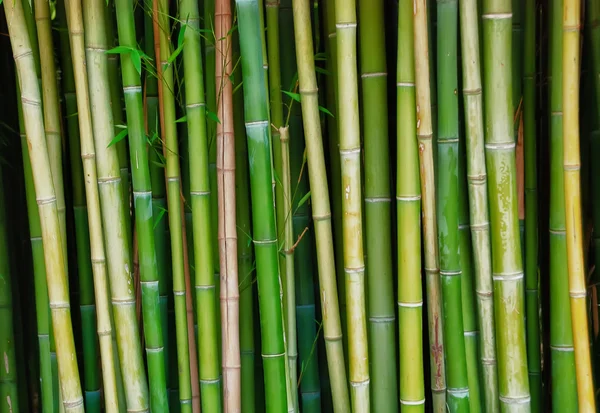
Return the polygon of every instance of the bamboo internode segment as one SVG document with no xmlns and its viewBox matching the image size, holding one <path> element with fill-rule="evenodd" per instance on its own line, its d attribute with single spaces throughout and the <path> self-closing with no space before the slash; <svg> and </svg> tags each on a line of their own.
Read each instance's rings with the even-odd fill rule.
<svg viewBox="0 0 600 413">
<path fill-rule="evenodd" d="M 220 300 L 222 329 L 223 381 L 223 409 L 227 412 L 241 412 L 241 388 L 240 329 L 238 273 L 238 261 L 236 217 L 236 173 L 233 91 L 233 87 L 230 77 L 233 69 L 232 36 L 230 32 L 232 25 L 231 5 L 229 0 L 217 0 L 215 6 L 216 69 L 215 74 L 216 87 L 219 92 L 217 116 L 221 121 L 217 126 L 217 178 L 219 215 L 218 231 L 221 278 Z"/>
<path fill-rule="evenodd" d="M 446 412 L 446 371 L 444 357 L 444 342 L 442 330 L 442 304 L 436 216 L 435 184 L 434 165 L 431 92 L 430 81 L 430 65 L 427 9 L 426 0 L 417 0 L 414 4 L 414 12 L 415 85 L 416 97 L 416 128 L 419 147 L 419 160 L 422 201 L 421 203 L 425 252 L 424 262 L 426 275 L 426 284 L 428 300 L 428 315 L 431 367 L 431 387 L 433 395 L 434 411 L 438 413 Z"/>
<path fill-rule="evenodd" d="M 477 305 L 477 313 L 480 332 L 479 342 L 480 366 L 483 375 L 482 390 L 483 401 L 486 411 L 494 413 L 499 411 L 494 312 L 493 289 L 487 189 L 487 175 L 484 148 L 483 102 L 482 93 L 479 30 L 479 18 L 477 14 L 477 2 L 473 0 L 464 0 L 459 2 L 460 18 L 464 111 L 466 120 L 465 125 L 466 138 L 467 168 L 466 172 L 468 181 L 470 222 Z"/>
<path fill-rule="evenodd" d="M 596 407 L 590 357 L 586 301 L 586 275 L 583 251 L 580 178 L 579 109 L 580 29 L 580 2 L 569 0 L 563 2 L 563 101 L 563 155 L 567 256 L 573 337 L 575 357 L 579 411 L 594 412 Z"/>
<path fill-rule="evenodd" d="M 56 347 L 59 364 L 59 374 L 62 391 L 62 400 L 67 412 L 84 412 L 83 400 L 79 377 L 71 319 L 67 278 L 64 254 L 62 248 L 61 230 L 45 135 L 41 99 L 34 61 L 22 4 L 17 1 L 4 3 L 5 13 L 18 76 L 25 127 L 40 217 L 42 239 L 44 244 L 44 257 L 47 273 L 48 293 L 54 333 L 61 338 Z"/>
<path fill-rule="evenodd" d="M 301 93 L 301 104 L 307 155 L 316 245 L 320 291 L 319 296 L 321 303 L 323 318 L 323 327 L 328 367 L 331 385 L 334 409 L 338 413 L 350 411 L 346 371 L 342 341 L 342 331 L 336 276 L 329 193 L 318 105 L 318 97 L 314 94 L 302 94 L 302 91 L 315 89 L 317 85 L 314 63 L 310 10 L 309 0 L 293 0 L 294 24 L 299 85 Z"/>
</svg>

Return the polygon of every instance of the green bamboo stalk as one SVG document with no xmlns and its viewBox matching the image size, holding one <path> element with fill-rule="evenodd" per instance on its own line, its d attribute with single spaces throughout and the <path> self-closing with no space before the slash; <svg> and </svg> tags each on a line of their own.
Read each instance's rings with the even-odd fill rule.
<svg viewBox="0 0 600 413">
<path fill-rule="evenodd" d="M 524 50 L 523 95 L 524 137 L 525 188 L 525 268 L 527 347 L 527 355 L 532 406 L 532 412 L 542 412 L 542 382 L 541 371 L 539 301 L 538 278 L 538 209 L 537 180 L 536 113 L 536 84 L 535 80 L 536 68 L 536 5 L 534 0 L 527 0 L 525 4 L 524 21 Z"/>
<path fill-rule="evenodd" d="M 17 95 L 19 124 L 24 174 L 25 189 L 30 240 L 34 282 L 35 302 L 39 356 L 39 374 L 41 397 L 41 407 L 44 412 L 54 412 L 55 389 L 53 384 L 52 363 L 50 340 L 51 323 L 43 245 L 41 235 L 41 223 L 35 196 L 35 191 L 32 171 L 21 104 L 21 97 L 19 87 L 17 87 Z"/>
<path fill-rule="evenodd" d="M 483 0 L 483 48 L 484 98 L 486 138 L 486 160 L 490 183 L 488 187 L 491 227 L 492 269 L 494 289 L 497 355 L 498 361 L 499 398 L 502 411 L 517 412 L 530 411 L 530 397 L 527 370 L 524 315 L 523 272 L 517 205 L 515 142 L 513 124 L 511 41 L 511 7 L 510 0 L 495 1 Z"/>
<path fill-rule="evenodd" d="M 178 373 L 180 406 L 182 412 L 192 412 L 192 394 L 188 334 L 186 300 L 186 288 L 184 270 L 184 263 L 180 193 L 181 178 L 180 174 L 179 149 L 176 124 L 173 66 L 169 61 L 171 57 L 171 45 L 170 36 L 171 32 L 168 1 L 162 0 L 153 0 L 154 41 L 157 52 L 157 75 L 160 82 L 158 88 L 161 112 L 161 123 L 163 155 L 166 161 L 165 169 L 168 209 L 168 220 L 170 232 L 173 293 L 174 298 Z"/>
<path fill-rule="evenodd" d="M 69 304 L 67 277 L 60 222 L 45 135 L 40 92 L 30 40 L 22 4 L 16 1 L 4 4 L 6 18 L 18 75 L 25 128 L 36 191 L 36 198 L 38 202 L 44 247 L 44 256 L 47 268 L 46 276 L 49 287 L 48 292 L 54 332 L 62 339 L 57 349 L 57 359 L 61 361 L 59 368 L 59 373 L 62 390 L 62 400 L 68 412 L 83 412 L 83 402 L 76 357 Z"/>
<path fill-rule="evenodd" d="M 549 224 L 550 286 L 550 347 L 551 369 L 551 388 L 553 412 L 577 411 L 577 391 L 570 304 L 569 299 L 565 218 L 564 180 L 562 168 L 563 163 L 562 60 L 563 39 L 562 34 L 562 18 L 563 0 L 553 0 L 550 9 L 550 65 L 548 71 L 550 83 L 549 103 L 550 107 L 550 218 Z"/>
<path fill-rule="evenodd" d="M 197 2 L 189 0 L 180 0 L 180 14 L 188 26 L 185 32 L 183 52 L 185 85 L 185 98 L 188 134 L 188 145 L 190 177 L 190 194 L 192 213 L 195 272 L 195 286 L 198 326 L 199 377 L 202 397 L 201 402 L 203 411 L 218 411 L 221 404 L 221 385 L 219 363 L 219 333 L 217 319 L 218 297 L 215 285 L 212 248 L 211 209 L 209 170 L 209 149 L 206 118 L 207 107 L 204 98 L 204 76 L 200 49 L 199 14 Z"/>
<path fill-rule="evenodd" d="M 70 42 L 73 58 L 73 70 L 75 78 L 75 89 L 78 97 L 77 102 L 77 109 L 80 133 L 80 151 L 85 179 L 85 192 L 88 209 L 89 241 L 97 309 L 98 325 L 105 404 L 105 408 L 111 410 L 119 410 L 116 373 L 114 363 L 115 358 L 113 352 L 111 316 L 109 312 L 109 296 L 106 264 L 98 188 L 91 109 L 89 94 L 89 85 L 86 71 L 87 59 L 93 67 L 96 63 L 96 55 L 100 55 L 98 60 L 105 59 L 104 51 L 95 48 L 100 39 L 96 39 L 93 28 L 87 35 L 88 44 L 84 45 L 84 26 L 90 28 L 102 22 L 101 17 L 98 22 L 96 18 L 103 15 L 105 6 L 101 1 L 86 3 L 86 12 L 84 17 L 81 1 L 71 0 L 65 3 Z M 101 27 L 100 34 L 105 34 Z"/>
<path fill-rule="evenodd" d="M 108 70 L 109 82 L 111 105 L 113 117 L 113 123 L 115 130 L 115 136 L 122 132 L 121 126 L 125 124 L 122 97 L 122 86 L 119 71 L 120 59 L 118 54 L 110 54 L 108 57 Z M 126 228 L 131 257 L 132 256 L 133 234 L 132 229 L 130 199 L 131 199 L 131 174 L 129 168 L 127 149 L 127 140 L 123 139 L 115 144 L 117 151 L 123 195 L 122 199 L 124 211 L 126 211 Z M 114 8 L 115 8 L 114 2 L 108 2 L 106 7 L 105 18 L 105 24 L 107 40 L 107 44 L 111 47 L 118 46 Z"/>
<path fill-rule="evenodd" d="M 329 190 L 326 176 L 325 160 L 319 115 L 318 98 L 310 17 L 310 4 L 308 0 L 292 0 L 299 87 L 306 148 L 312 205 L 312 212 L 316 241 L 319 282 L 319 296 L 321 300 L 323 323 L 323 327 L 334 412 L 338 413 L 351 411 L 346 378 L 339 307 L 333 246 L 332 225 L 329 196 Z"/>
<path fill-rule="evenodd" d="M 421 278 L 421 195 L 417 138 L 417 121 L 415 99 L 415 49 L 412 11 L 414 3 L 410 0 L 401 0 L 398 9 L 398 43 L 396 80 L 397 84 L 397 173 L 396 188 L 398 273 L 398 330 L 404 332 L 399 339 L 400 384 L 399 391 L 401 409 L 402 413 L 425 413 L 425 394 L 424 383 L 422 313 L 423 300 Z"/>
<path fill-rule="evenodd" d="M 3 173 L 0 168 L 0 292 L 0 322 L 3 327 L 0 331 L 0 351 L 3 361 L 0 371 L 0 411 L 5 412 L 17 413 L 20 411 L 19 404 L 19 392 L 17 376 L 25 372 L 17 372 L 15 329 L 13 323 L 13 282 L 11 278 L 15 275 L 11 270 L 11 249 L 9 245 L 9 232 L 6 207 L 8 194 L 3 183 Z"/>
<path fill-rule="evenodd" d="M 285 125 L 282 98 L 282 92 L 280 60 L 280 43 L 279 0 L 265 0 L 266 12 L 267 36 L 266 40 L 268 63 L 268 87 L 271 129 L 270 129 L 272 153 L 276 222 L 278 239 L 283 238 L 281 247 L 284 253 L 279 255 L 279 269 L 283 284 L 283 307 L 285 322 L 288 385 L 288 412 L 298 411 L 297 374 L 297 350 L 295 304 L 295 287 L 293 261 L 293 254 L 288 254 L 287 239 L 288 230 L 293 232 L 289 204 L 290 198 L 286 199 L 284 192 L 285 181 L 282 160 L 284 156 L 281 139 L 282 129 Z"/>
<path fill-rule="evenodd" d="M 439 172 L 436 190 L 437 200 L 437 224 L 439 244 L 439 255 L 443 312 L 443 328 L 447 368 L 447 404 L 450 412 L 458 412 L 469 411 L 470 398 L 463 321 L 462 298 L 462 280 L 459 226 L 459 157 L 458 96 L 457 92 L 458 85 L 457 64 L 458 6 L 456 1 L 441 1 L 437 0 L 437 59 L 438 125 L 437 144 L 438 152 L 437 165 Z"/>
<path fill-rule="evenodd" d="M 135 224 L 137 233 L 140 262 L 140 277 L 143 291 L 142 302 L 145 341 L 148 364 L 151 403 L 152 409 L 168 412 L 163 340 L 159 300 L 159 283 L 156 265 L 156 258 L 152 212 L 152 195 L 148 163 L 147 142 L 143 127 L 143 110 L 140 81 L 140 74 L 136 68 L 136 61 L 141 60 L 140 52 L 137 48 L 133 4 L 133 0 L 118 0 L 116 4 L 117 23 L 120 47 L 128 48 L 126 52 L 121 54 L 121 67 L 127 117 L 133 190 L 134 194 Z"/>
<path fill-rule="evenodd" d="M 96 315 L 96 305 L 94 298 L 93 270 L 91 258 L 88 210 L 86 203 L 84 173 L 80 140 L 75 83 L 65 11 L 63 2 L 59 16 L 64 13 L 63 25 L 67 40 L 60 45 L 63 56 L 61 68 L 67 115 L 67 132 L 70 161 L 74 218 L 75 222 L 75 239 L 77 247 L 77 260 L 80 306 L 82 325 L 83 356 L 85 401 L 86 410 L 90 412 L 100 412 L 101 399 L 99 373 L 97 369 L 98 362 L 98 343 Z"/>
<path fill-rule="evenodd" d="M 217 115 L 221 122 L 217 126 L 217 139 L 218 217 L 218 233 L 220 266 L 224 273 L 221 279 L 220 303 L 222 331 L 222 351 L 224 410 L 241 412 L 241 369 L 239 311 L 239 294 L 237 248 L 235 162 L 235 140 L 233 96 L 233 85 L 229 75 L 234 67 L 232 45 L 232 6 L 230 0 L 217 0 L 215 7 L 215 26 L 216 48 L 215 85 L 220 90 Z"/>
<path fill-rule="evenodd" d="M 166 198 L 165 159 L 163 152 L 160 129 L 159 112 L 158 79 L 157 74 L 145 71 L 145 129 L 150 141 L 150 146 L 148 152 L 151 184 L 152 190 L 152 212 L 155 217 L 154 228 L 156 255 L 156 261 L 159 283 L 159 299 L 163 339 L 165 355 L 165 367 L 168 371 L 167 376 L 167 389 L 170 407 L 176 406 L 180 408 L 178 385 L 173 388 L 173 382 L 178 383 L 178 368 L 177 357 L 172 357 L 171 342 L 176 343 L 176 327 L 175 318 L 169 318 L 169 309 L 174 313 L 174 308 L 172 289 L 173 285 L 172 276 L 172 266 L 170 260 L 171 250 L 168 220 L 169 212 Z M 146 13 L 144 23 L 146 33 L 144 37 L 146 54 L 156 62 L 156 56 L 154 46 L 153 21 L 153 14 Z M 168 325 L 171 320 L 173 325 Z M 173 337 L 168 334 L 173 332 Z"/>
<path fill-rule="evenodd" d="M 278 265 L 278 250 L 275 217 L 273 206 L 273 192 L 271 186 L 271 158 L 269 138 L 268 103 L 266 93 L 265 73 L 261 66 L 262 52 L 260 45 L 260 11 L 257 0 L 236 0 L 238 14 L 240 38 L 240 49 L 242 57 L 242 72 L 244 80 L 244 105 L 250 169 L 250 182 L 255 250 L 261 324 L 262 349 L 265 387 L 266 412 L 287 412 L 286 387 L 286 363 L 285 344 Z"/>
<path fill-rule="evenodd" d="M 570 0 L 564 0 L 563 5 L 563 33 L 562 80 L 563 92 L 562 96 L 563 112 L 563 153 L 567 256 L 571 313 L 577 384 L 578 405 L 581 411 L 595 411 L 595 399 L 590 357 L 586 302 L 586 273 L 584 261 L 582 239 L 581 195 L 580 182 L 579 111 L 580 27 L 580 3 Z"/>
<path fill-rule="evenodd" d="M 370 407 L 370 383 L 365 303 L 365 271 L 363 251 L 361 179 L 361 150 L 358 108 L 358 95 L 356 45 L 356 10 L 354 0 L 347 1 L 335 0 L 335 16 L 338 45 L 337 50 L 337 59 L 339 67 L 337 81 L 339 140 L 339 150 L 341 162 L 343 248 L 346 291 L 346 301 L 350 304 L 347 308 L 348 330 L 349 375 L 353 412 L 367 412 Z"/>
<path fill-rule="evenodd" d="M 477 318 L 480 330 L 479 343 L 480 365 L 483 404 L 487 412 L 497 413 L 499 409 L 495 333 L 493 291 L 487 188 L 487 175 L 484 150 L 484 134 L 480 55 L 480 29 L 477 0 L 464 0 L 459 2 L 460 16 L 463 91 L 466 137 L 468 195 L 469 201 L 469 217 L 472 245 L 475 286 L 477 305 Z"/>
<path fill-rule="evenodd" d="M 378 412 L 394 412 L 398 411 L 397 382 L 397 370 L 395 336 L 395 316 L 392 274 L 391 209 L 387 106 L 387 72 L 385 51 L 384 2 L 380 0 L 374 1 L 359 0 L 359 18 L 361 22 L 360 39 L 360 59 L 363 108 L 365 157 L 364 161 L 365 197 L 365 219 L 367 266 L 368 279 L 367 279 L 369 330 L 369 340 L 372 344 L 369 355 L 372 378 L 372 389 L 371 408 Z"/>
<path fill-rule="evenodd" d="M 256 412 L 255 391 L 255 359 L 254 336 L 254 299 L 253 295 L 254 283 L 254 276 L 253 255 L 250 216 L 250 200 L 248 170 L 248 157 L 243 115 L 243 94 L 241 88 L 233 92 L 235 145 L 236 219 L 238 231 L 238 272 L 240 297 L 239 308 L 241 368 L 241 413 L 252 413 Z M 237 66 L 233 73 L 235 89 L 242 83 L 242 75 L 239 65 L 239 38 L 234 32 L 233 41 L 233 62 Z"/>
<path fill-rule="evenodd" d="M 425 251 L 426 292 L 427 296 L 429 335 L 431 379 L 434 412 L 442 413 L 446 412 L 446 372 L 444 358 L 444 341 L 442 333 L 442 304 L 437 234 L 435 191 L 435 176 L 433 143 L 432 110 L 431 98 L 434 94 L 431 89 L 430 74 L 427 0 L 419 0 L 414 6 L 415 81 L 417 112 L 417 135 L 419 146 L 419 158 L 422 201 L 423 231 Z"/>
</svg>

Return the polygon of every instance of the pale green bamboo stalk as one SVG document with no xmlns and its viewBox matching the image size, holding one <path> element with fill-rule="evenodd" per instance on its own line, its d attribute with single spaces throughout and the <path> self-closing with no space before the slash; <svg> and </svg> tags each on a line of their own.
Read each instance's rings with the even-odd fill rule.
<svg viewBox="0 0 600 413">
<path fill-rule="evenodd" d="M 337 82 L 339 135 L 339 150 L 341 162 L 342 200 L 342 221 L 344 245 L 344 263 L 348 324 L 349 376 L 353 411 L 358 413 L 370 411 L 370 383 L 366 318 L 365 271 L 363 247 L 361 176 L 361 152 L 358 104 L 358 96 L 356 34 L 357 29 L 355 0 L 335 0 L 335 15 L 337 39 L 337 59 L 339 66 Z"/>
<path fill-rule="evenodd" d="M 442 332 L 442 317 L 440 275 L 437 236 L 435 192 L 435 176 L 433 144 L 432 112 L 431 97 L 428 29 L 427 0 L 416 0 L 414 7 L 415 78 L 417 113 L 417 134 L 419 145 L 419 152 L 421 187 L 422 199 L 423 231 L 425 251 L 425 263 L 430 349 L 431 386 L 433 398 L 433 412 L 438 413 L 446 413 L 446 373 L 444 357 L 444 342 Z"/>
<path fill-rule="evenodd" d="M 54 332 L 61 339 L 57 348 L 57 357 L 60 362 L 58 367 L 62 392 L 62 399 L 66 412 L 83 412 L 83 401 L 76 356 L 71 320 L 67 278 L 61 228 L 45 135 L 40 93 L 27 25 L 22 4 L 17 1 L 3 3 L 19 81 L 25 126 L 32 168 L 37 200 L 40 212 L 44 250 L 47 272 L 48 291 Z"/>
</svg>

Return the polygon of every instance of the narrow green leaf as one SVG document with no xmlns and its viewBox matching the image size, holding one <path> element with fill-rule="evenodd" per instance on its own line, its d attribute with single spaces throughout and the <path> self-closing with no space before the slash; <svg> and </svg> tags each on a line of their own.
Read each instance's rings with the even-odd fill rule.
<svg viewBox="0 0 600 413">
<path fill-rule="evenodd" d="M 187 121 L 187 115 L 185 115 L 175 121 L 175 123 L 183 123 Z"/>
<path fill-rule="evenodd" d="M 325 107 L 319 106 L 319 110 L 334 118 L 334 115 L 327 109 Z"/>
<path fill-rule="evenodd" d="M 311 192 L 309 191 L 302 197 L 298 203 L 297 208 L 300 208 L 303 204 L 307 202 L 307 201 L 310 197 L 311 196 Z"/>
<path fill-rule="evenodd" d="M 210 119 L 220 124 L 221 123 L 216 113 L 213 112 L 207 109 L 206 108 L 206 113 L 209 119 Z"/>
<path fill-rule="evenodd" d="M 128 135 L 128 130 L 126 129 L 124 129 L 116 135 L 109 143 L 107 147 L 110 147 L 115 144 L 121 141 Z"/>
<path fill-rule="evenodd" d="M 298 102 L 300 102 L 301 98 L 300 94 L 286 91 L 284 90 L 282 90 L 282 92 L 290 97 L 294 100 Z"/>
</svg>

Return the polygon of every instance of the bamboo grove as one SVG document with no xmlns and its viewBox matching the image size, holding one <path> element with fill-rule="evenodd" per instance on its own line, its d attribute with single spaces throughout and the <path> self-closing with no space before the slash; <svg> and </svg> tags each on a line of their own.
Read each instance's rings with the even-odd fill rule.
<svg viewBox="0 0 600 413">
<path fill-rule="evenodd" d="M 596 412 L 600 404 L 600 151 L 600 0 L 0 0 L 0 340 L 0 413 L 39 412 L 341 413 Z"/>
</svg>

